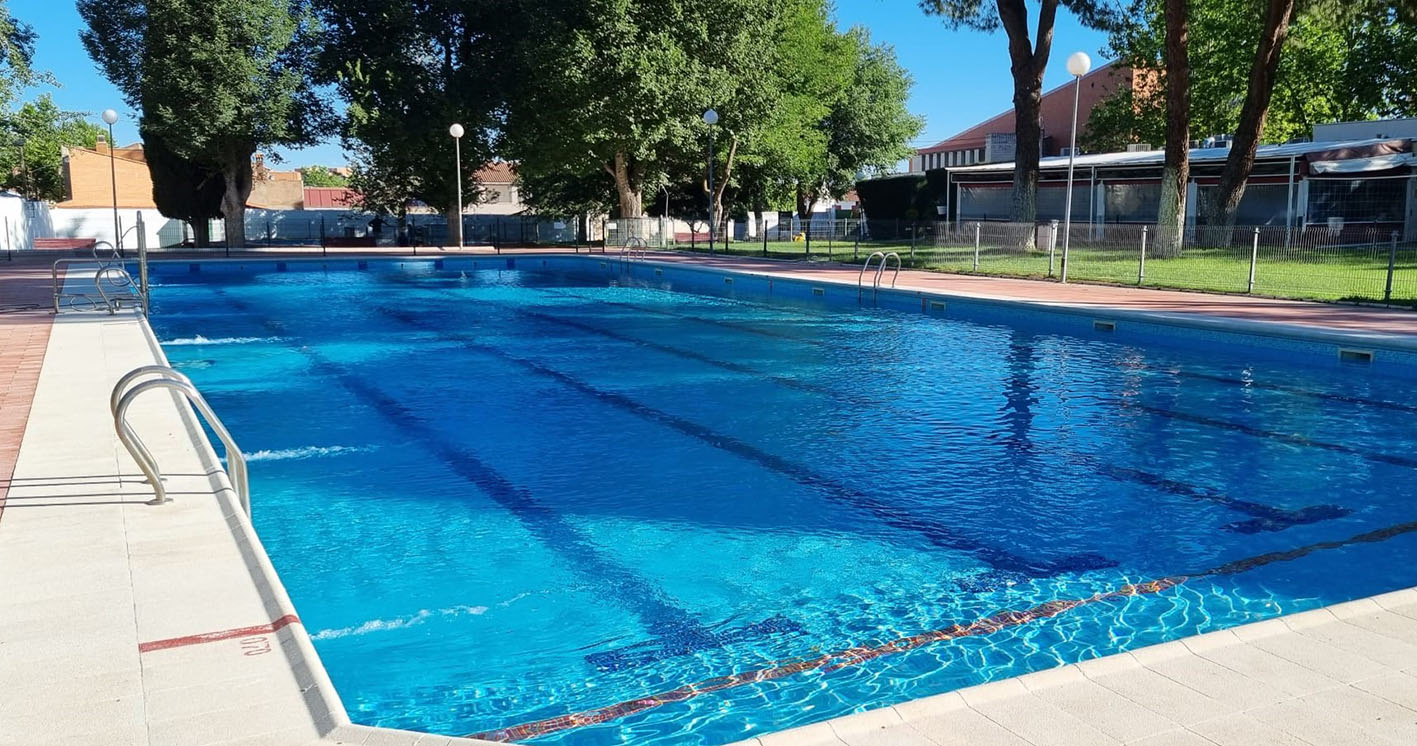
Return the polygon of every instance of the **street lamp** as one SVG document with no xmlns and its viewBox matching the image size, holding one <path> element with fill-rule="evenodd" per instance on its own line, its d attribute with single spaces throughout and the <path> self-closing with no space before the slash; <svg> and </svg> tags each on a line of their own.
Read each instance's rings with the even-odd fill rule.
<svg viewBox="0 0 1417 746">
<path fill-rule="evenodd" d="M 110 164 L 113 205 L 114 233 L 114 246 L 120 256 L 123 256 L 122 241 L 118 212 L 118 198 L 116 188 L 116 164 L 114 148 L 113 126 L 119 118 L 116 111 L 110 108 L 103 111 L 101 117 L 108 127 L 108 146 L 110 153 Z"/>
<path fill-rule="evenodd" d="M 702 119 L 709 127 L 708 150 L 708 190 L 710 225 L 709 230 L 710 235 L 709 252 L 713 253 L 716 233 L 716 208 L 714 184 L 714 126 L 719 120 L 717 112 L 711 108 L 704 112 Z"/>
<path fill-rule="evenodd" d="M 455 167 L 457 188 L 456 195 L 457 217 L 458 224 L 457 233 L 458 249 L 464 248 L 462 217 L 463 206 L 460 149 L 460 139 L 465 133 L 463 126 L 455 122 L 449 128 L 448 132 L 455 142 Z"/>
<path fill-rule="evenodd" d="M 1075 77 L 1075 89 L 1068 171 L 1065 199 L 1064 234 L 1063 249 L 1059 281 L 1066 284 L 1067 280 L 1074 173 L 1074 164 L 1076 149 L 1077 121 L 1081 79 L 1089 71 L 1091 63 L 1089 56 L 1081 50 L 1069 56 L 1066 62 L 1066 70 Z"/>
</svg>

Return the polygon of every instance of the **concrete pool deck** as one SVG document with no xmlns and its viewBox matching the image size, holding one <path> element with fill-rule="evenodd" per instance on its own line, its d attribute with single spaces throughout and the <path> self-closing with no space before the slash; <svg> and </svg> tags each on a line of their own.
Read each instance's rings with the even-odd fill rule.
<svg viewBox="0 0 1417 746">
<path fill-rule="evenodd" d="M 133 313 L 50 313 L 48 262 L 0 268 L 0 509 L 0 718 L 0 744 L 294 745 L 323 743 L 427 745 L 481 742 L 353 726 L 188 405 L 166 394 L 152 394 L 134 405 L 132 420 L 163 467 L 174 502 L 160 506 L 147 505 L 151 492 L 113 433 L 107 395 L 116 378 L 135 367 L 165 360 L 142 319 Z M 1405 590 L 996 682 L 748 740 L 753 746 L 916 744 L 927 746 L 1010 744 L 1353 744 L 1417 743 L 1417 590 Z M 1152 309 L 1306 326 L 1365 339 L 1373 327 L 1397 342 L 1417 342 L 1417 313 L 1183 293 L 902 272 L 899 287 L 950 293 Z M 855 284 L 855 269 L 678 254 L 654 256 L 658 260 Z"/>
</svg>

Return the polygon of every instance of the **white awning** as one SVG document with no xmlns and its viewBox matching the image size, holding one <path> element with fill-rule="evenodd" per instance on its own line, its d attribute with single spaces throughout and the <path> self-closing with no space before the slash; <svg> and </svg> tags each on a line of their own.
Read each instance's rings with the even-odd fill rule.
<svg viewBox="0 0 1417 746">
<path fill-rule="evenodd" d="M 1398 153 L 1364 158 L 1355 158 L 1339 160 L 1313 161 L 1309 163 L 1309 168 L 1312 173 L 1319 174 L 1332 174 L 1361 173 L 1375 171 L 1382 171 L 1417 164 L 1417 157 L 1410 153 Z"/>
</svg>

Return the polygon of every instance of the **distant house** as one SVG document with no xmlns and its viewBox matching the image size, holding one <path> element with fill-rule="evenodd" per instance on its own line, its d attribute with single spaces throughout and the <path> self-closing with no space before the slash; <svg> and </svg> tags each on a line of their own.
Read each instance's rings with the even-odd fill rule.
<svg viewBox="0 0 1417 746">
<path fill-rule="evenodd" d="M 909 162 L 909 170 L 913 172 L 999 162 L 1012 162 L 1015 158 L 1015 116 L 1012 108 L 934 145 L 919 149 Z M 1078 116 L 1078 133 L 1084 132 L 1093 109 L 1117 90 L 1151 85 L 1151 76 L 1109 62 L 1101 65 L 1082 77 L 1079 93 Z M 1044 157 L 1066 154 L 1071 135 L 1074 81 L 1070 81 L 1043 94 L 1040 107 L 1041 139 L 1040 155 Z"/>
<path fill-rule="evenodd" d="M 479 202 L 468 207 L 465 212 L 469 214 L 488 215 L 511 215 L 521 213 L 526 207 L 521 201 L 513 165 L 503 161 L 493 161 L 482 168 L 475 174 L 482 190 L 481 198 Z"/>
</svg>

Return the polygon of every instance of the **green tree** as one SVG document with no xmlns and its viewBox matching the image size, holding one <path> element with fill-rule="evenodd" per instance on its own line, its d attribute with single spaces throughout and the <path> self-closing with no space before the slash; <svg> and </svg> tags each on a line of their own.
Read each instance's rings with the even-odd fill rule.
<svg viewBox="0 0 1417 746">
<path fill-rule="evenodd" d="M 145 157 L 153 183 L 153 199 L 161 214 L 167 217 L 186 221 L 192 228 L 195 247 L 203 248 L 210 245 L 210 219 L 223 217 L 223 197 L 226 191 L 225 181 L 219 164 L 198 162 L 180 156 L 169 147 L 160 133 L 140 128 Z"/>
<path fill-rule="evenodd" d="M 77 8 L 89 27 L 80 34 L 87 51 L 130 103 L 142 112 L 141 128 L 162 138 L 175 156 L 197 163 L 219 165 L 223 179 L 222 211 L 227 245 L 245 245 L 244 208 L 251 189 L 251 158 L 257 150 L 314 143 L 328 122 L 328 111 L 311 80 L 317 30 L 314 18 L 300 0 L 79 0 Z"/>
<path fill-rule="evenodd" d="M 349 178 L 327 167 L 317 165 L 296 169 L 301 173 L 304 185 L 312 187 L 344 187 L 349 185 Z"/>
<path fill-rule="evenodd" d="M 13 17 L 9 10 L 7 0 L 0 0 L 0 111 L 8 110 L 23 89 L 48 78 L 45 74 L 34 70 L 31 65 L 36 37 L 32 27 Z"/>
<path fill-rule="evenodd" d="M 1189 157 L 1190 115 L 1189 4 L 1189 0 L 1164 0 L 1163 18 L 1165 26 L 1163 51 L 1165 78 L 1164 94 L 1166 115 L 1164 145 L 1165 153 L 1157 221 L 1158 227 L 1155 249 L 1159 256 L 1178 256 L 1181 252 L 1190 168 Z"/>
<path fill-rule="evenodd" d="M 492 135 L 497 127 L 502 91 L 499 81 L 507 60 L 505 27 L 517 16 L 515 6 L 462 0 L 314 0 L 326 28 L 319 68 L 321 79 L 334 84 L 348 105 L 341 135 L 355 167 L 351 185 L 361 193 L 364 209 L 403 217 L 410 199 L 439 206 L 451 217 L 478 198 L 475 172 L 492 158 Z M 454 144 L 448 126 L 459 122 L 466 132 L 461 139 L 463 204 L 456 204 L 458 170 L 454 167 Z M 460 240 L 460 220 L 449 220 L 450 240 Z"/>
<path fill-rule="evenodd" d="M 13 190 L 32 200 L 60 201 L 67 195 L 62 169 L 62 151 L 64 146 L 94 147 L 100 129 L 84 120 L 84 113 L 62 111 L 47 92 L 34 101 L 26 103 L 13 113 L 0 119 L 0 186 Z"/>
<path fill-rule="evenodd" d="M 783 9 L 768 0 L 706 0 L 693 4 L 655 0 L 554 0 L 523 3 L 516 52 L 508 64 L 517 72 L 510 85 L 505 126 L 505 151 L 527 183 L 547 182 L 557 172 L 584 176 L 597 173 L 613 190 L 621 217 L 641 217 L 646 193 L 659 187 L 672 172 L 686 168 L 704 182 L 707 175 L 691 164 L 703 164 L 708 132 L 700 117 L 710 107 L 719 113 L 715 193 L 709 199 L 719 204 L 733 179 L 737 156 L 759 132 L 776 97 L 771 70 L 775 41 L 783 30 Z M 529 196 L 550 194 L 544 190 L 533 190 Z"/>
<path fill-rule="evenodd" d="M 1029 12 L 1025 0 L 920 0 L 920 6 L 927 14 L 940 16 L 950 28 L 968 28 L 988 32 L 1002 28 L 1006 35 L 1013 79 L 1015 123 L 1015 153 L 1013 189 L 1013 220 L 1021 222 L 1034 222 L 1036 215 L 1036 204 L 1041 138 L 1040 113 L 1043 75 L 1050 57 L 1056 16 L 1060 5 L 1075 14 L 1084 25 L 1105 29 L 1115 26 L 1116 18 L 1110 5 L 1092 0 L 1040 0 L 1033 36 L 1030 35 Z"/>
<path fill-rule="evenodd" d="M 1312 0 L 1299 9 L 1290 26 L 1273 82 L 1271 99 L 1255 142 L 1282 142 L 1309 134 L 1317 122 L 1417 115 L 1417 80 L 1409 72 L 1417 68 L 1417 23 L 1404 15 L 1404 5 L 1396 0 L 1363 0 L 1340 3 L 1327 0 Z M 1246 100 L 1264 18 L 1251 0 L 1189 0 L 1190 130 L 1198 135 L 1233 133 L 1240 130 L 1242 103 Z M 1094 149 L 1116 150 L 1131 142 L 1157 142 L 1164 139 L 1168 117 L 1162 90 L 1169 85 L 1163 48 L 1166 26 L 1164 16 L 1165 0 L 1141 0 L 1130 15 L 1135 22 L 1112 33 L 1111 50 L 1124 64 L 1159 72 L 1161 87 L 1119 91 L 1094 111 L 1084 141 Z M 1224 216 L 1207 218 L 1226 222 Z"/>
<path fill-rule="evenodd" d="M 800 217 L 808 217 L 812 205 L 823 197 L 842 197 L 861 176 L 886 171 L 910 154 L 908 142 L 919 133 L 923 122 L 906 108 L 911 81 L 889 46 L 872 44 L 869 33 L 861 27 L 839 32 L 823 3 L 806 0 L 776 48 L 774 89 L 782 92 L 758 138 L 745 151 L 744 205 L 759 209 L 768 204 L 793 204 Z"/>
</svg>

